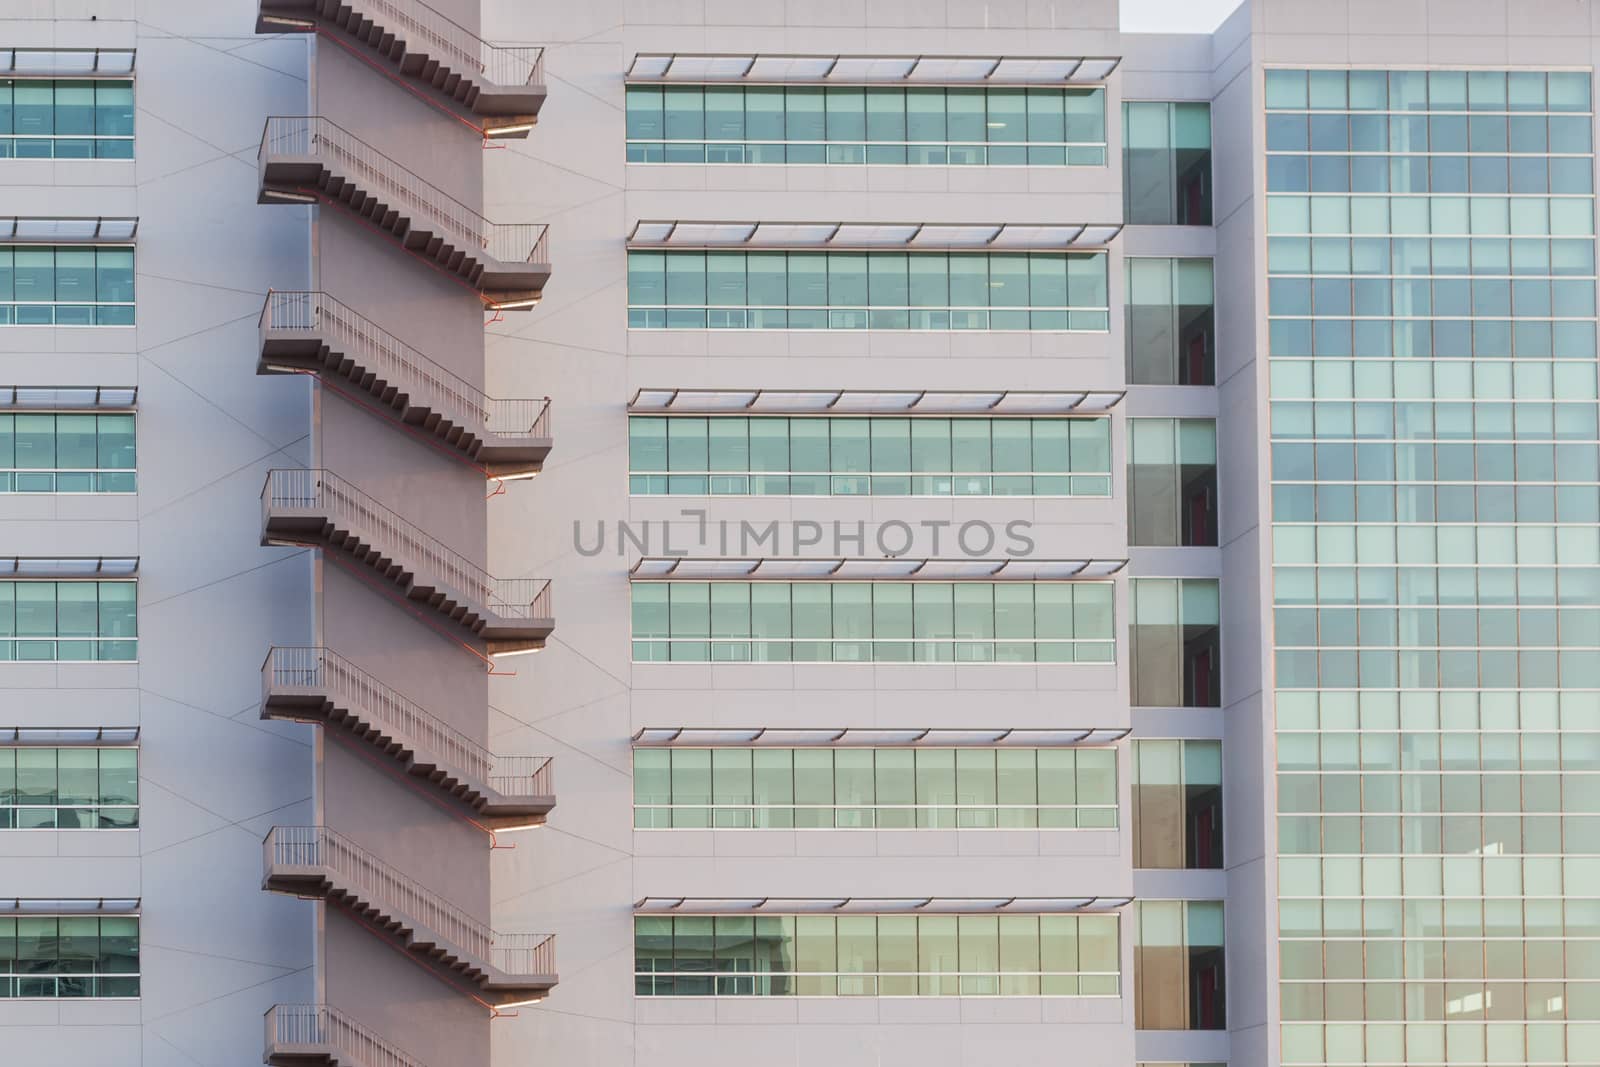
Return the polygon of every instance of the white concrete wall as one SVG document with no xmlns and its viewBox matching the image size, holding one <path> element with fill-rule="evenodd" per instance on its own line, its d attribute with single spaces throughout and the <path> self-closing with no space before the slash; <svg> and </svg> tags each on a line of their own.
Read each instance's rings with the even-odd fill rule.
<svg viewBox="0 0 1600 1067">
<path fill-rule="evenodd" d="M 498 573 L 555 576 L 558 631 L 543 655 L 507 662 L 517 675 L 491 681 L 492 748 L 555 754 L 559 803 L 548 825 L 495 855 L 495 925 L 550 928 L 557 933 L 561 983 L 546 1003 L 494 1024 L 495 1062 L 817 1063 L 949 1065 L 1044 1062 L 1071 1046 L 1089 1063 L 1133 1063 L 1132 1000 L 637 1000 L 632 993 L 631 903 L 644 895 L 1123 895 L 1132 889 L 1127 832 L 632 831 L 629 735 L 644 725 L 1127 725 L 1127 667 L 630 664 L 627 559 L 574 551 L 572 522 L 582 520 L 587 541 L 597 520 L 675 521 L 674 544 L 693 543 L 695 521 L 679 511 L 704 505 L 715 520 L 865 522 L 869 533 L 885 520 L 1031 518 L 1040 556 L 1126 555 L 1124 501 L 968 501 L 628 498 L 626 479 L 626 401 L 639 386 L 840 388 L 1121 388 L 1123 365 L 1120 311 L 1107 335 L 627 331 L 624 238 L 638 219 L 1087 222 L 1120 220 L 1119 81 L 1108 92 L 1112 164 L 1105 168 L 629 166 L 624 163 L 624 75 L 635 53 L 673 51 L 814 53 L 1118 55 L 1115 3 L 990 3 L 606 0 L 588 5 L 486 3 L 484 29 L 497 40 L 545 44 L 550 97 L 533 135 L 486 159 L 488 215 L 548 219 L 555 276 L 535 313 L 490 326 L 488 388 L 499 395 L 553 394 L 555 451 L 530 490 L 490 501 L 490 567 Z M 1110 264 L 1113 309 L 1120 305 L 1122 266 L 1116 249 Z M 1131 938 L 1124 933 L 1124 977 L 1131 990 Z M 1119 594 L 1118 631 L 1125 637 L 1126 605 Z"/>
<path fill-rule="evenodd" d="M 256 322 L 266 288 L 306 277 L 305 229 L 255 205 L 255 147 L 267 113 L 297 113 L 305 97 L 305 42 L 255 36 L 252 5 L 168 0 L 18 0 L 0 9 L 0 40 L 8 47 L 137 49 L 134 161 L 0 161 L 0 208 L 6 215 L 137 216 L 137 326 L 129 328 L 0 327 L 0 380 L 6 385 L 138 385 L 138 494 L 134 497 L 0 497 L 0 548 L 6 555 L 140 555 L 138 664 L 0 665 L 0 721 L 9 726 L 140 726 L 141 829 L 129 831 L 0 831 L 0 895 L 8 897 L 141 897 L 142 998 L 137 1002 L 0 1001 L 0 1060 L 80 1067 L 220 1067 L 258 1059 L 263 1011 L 273 1002 L 312 1000 L 309 910 L 260 892 L 261 838 L 270 824 L 311 822 L 309 731 L 257 721 L 260 664 L 268 645 L 306 640 L 306 553 L 259 547 L 259 493 L 267 468 L 305 463 L 307 408 L 303 381 L 255 377 Z"/>
</svg>

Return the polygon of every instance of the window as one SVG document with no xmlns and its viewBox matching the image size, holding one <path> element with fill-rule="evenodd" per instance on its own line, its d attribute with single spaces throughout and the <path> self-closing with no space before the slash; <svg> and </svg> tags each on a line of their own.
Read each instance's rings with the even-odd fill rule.
<svg viewBox="0 0 1600 1067">
<path fill-rule="evenodd" d="M 134 93 L 132 80 L 0 79 L 0 158 L 129 159 L 133 157 Z"/>
<path fill-rule="evenodd" d="M 919 997 L 947 996 L 1114 997 L 1120 994 L 1119 918 L 1114 914 L 1058 915 L 859 915 L 804 914 L 795 916 L 635 916 L 636 995 L 643 996 L 820 996 Z"/>
<path fill-rule="evenodd" d="M 880 829 L 941 828 L 1114 828 L 1117 824 L 1116 751 L 1110 748 L 1010 749 L 887 748 L 790 749 L 762 747 L 747 748 L 639 748 L 634 751 L 635 828 L 765 828 Z"/>
<path fill-rule="evenodd" d="M 19 580 L 0 582 L 0 661 L 133 661 L 137 655 L 137 626 L 136 581 L 58 581 Z"/>
<path fill-rule="evenodd" d="M 1222 774 L 1221 742 L 1205 740 L 1147 740 L 1133 742 L 1132 811 L 1135 867 L 1145 869 L 1219 869 L 1223 867 Z"/>
<path fill-rule="evenodd" d="M 635 661 L 896 662 L 1105 663 L 1114 662 L 1113 583 L 1096 581 L 1032 583 L 938 582 L 673 582 L 632 583 L 633 657 Z"/>
<path fill-rule="evenodd" d="M 1124 102 L 1123 107 L 1124 135 L 1124 187 L 1125 221 L 1131 224 L 1210 226 L 1212 222 L 1210 103 Z"/>
<path fill-rule="evenodd" d="M 662 86 L 629 85 L 626 92 L 627 161 L 631 163 L 690 163 L 1104 166 L 1106 162 L 1105 93 L 1102 88 L 969 88 L 866 86 Z"/>
<path fill-rule="evenodd" d="M 1130 544 L 1141 546 L 1213 546 L 1218 543 L 1217 512 L 1216 423 L 1211 419 L 1138 419 L 1128 420 L 1129 438 L 1128 499 Z"/>
<path fill-rule="evenodd" d="M 1110 496 L 1110 418 L 1030 418 L 838 417 L 630 416 L 630 492 L 637 494 L 824 496 Z"/>
<path fill-rule="evenodd" d="M 0 917 L 0 998 L 135 998 L 140 994 L 139 957 L 139 918 L 130 916 L 62 916 Z"/>
<path fill-rule="evenodd" d="M 1226 1028 L 1226 1000 L 1223 902 L 1217 901 L 1137 900 L 1132 907 L 1135 930 L 1134 972 L 1136 1029 L 1148 1030 L 1221 1030 Z"/>
<path fill-rule="evenodd" d="M 1131 629 L 1132 655 L 1132 705 L 1148 707 L 1220 707 L 1220 651 L 1218 581 L 1205 579 L 1145 579 L 1132 580 L 1133 619 Z"/>
<path fill-rule="evenodd" d="M 135 491 L 135 447 L 133 414 L 0 413 L 0 493 L 131 493 Z"/>
<path fill-rule="evenodd" d="M 1178 385 L 1212 385 L 1215 380 L 1216 342 L 1214 308 L 1214 263 L 1209 259 L 1130 258 L 1126 260 L 1127 297 L 1125 326 L 1129 384 Z"/>
<path fill-rule="evenodd" d="M 130 246 L 50 246 L 0 245 L 0 325 L 132 325 L 134 321 L 134 249 Z"/>
<path fill-rule="evenodd" d="M 842 251 L 633 251 L 628 252 L 629 327 L 635 329 L 852 329 L 856 330 L 1109 331 L 1106 253 L 1033 253 Z"/>
<path fill-rule="evenodd" d="M 87 829 L 127 828 L 138 826 L 137 749 L 124 747 L 108 748 L 82 747 L 26 747 L 0 747 L 0 829 Z"/>
</svg>

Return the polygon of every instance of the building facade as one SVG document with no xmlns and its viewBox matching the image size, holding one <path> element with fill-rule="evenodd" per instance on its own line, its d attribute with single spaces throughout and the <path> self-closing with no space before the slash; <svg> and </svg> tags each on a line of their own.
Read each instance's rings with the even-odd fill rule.
<svg viewBox="0 0 1600 1067">
<path fill-rule="evenodd" d="M 445 0 L 279 0 L 213 5 L 46 0 L 0 18 L 0 723 L 0 1032 L 21 1063 L 230 1064 L 259 1054 L 269 1063 L 407 1067 L 534 1062 L 939 1064 L 1085 1062 L 1154 1067 L 1593 1063 L 1600 1036 L 1594 800 L 1600 545 L 1593 70 L 1600 11 L 1572 0 L 1258 0 L 1206 36 L 1120 34 L 1117 2 L 959 3 L 620 0 L 576 6 Z"/>
</svg>

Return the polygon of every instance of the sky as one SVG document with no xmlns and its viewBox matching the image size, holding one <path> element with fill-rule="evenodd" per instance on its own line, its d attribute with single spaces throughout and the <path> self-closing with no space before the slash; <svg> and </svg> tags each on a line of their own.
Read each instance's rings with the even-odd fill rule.
<svg viewBox="0 0 1600 1067">
<path fill-rule="evenodd" d="M 1211 32 L 1239 5 L 1242 0 L 1121 0 L 1121 29 L 1126 32 Z"/>
</svg>

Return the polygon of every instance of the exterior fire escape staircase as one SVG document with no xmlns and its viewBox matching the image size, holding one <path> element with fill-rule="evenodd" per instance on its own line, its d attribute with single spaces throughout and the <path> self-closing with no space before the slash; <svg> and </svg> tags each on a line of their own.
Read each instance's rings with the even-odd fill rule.
<svg viewBox="0 0 1600 1067">
<path fill-rule="evenodd" d="M 545 579 L 497 579 L 434 537 L 422 531 L 329 470 L 292 468 L 270 470 L 262 494 L 262 544 L 311 546 L 367 570 L 409 602 L 423 608 L 484 642 L 491 656 L 539 650 L 554 628 L 550 582 Z"/>
<path fill-rule="evenodd" d="M 550 276 L 545 225 L 535 223 L 497 224 L 485 218 L 324 117 L 268 117 L 258 152 L 259 204 L 326 204 L 347 212 L 404 249 L 476 289 L 489 307 L 499 310 L 524 310 L 536 305 Z"/>
<path fill-rule="evenodd" d="M 528 478 L 539 471 L 552 446 L 549 419 L 549 399 L 495 399 L 488 396 L 324 292 L 275 292 L 269 293 L 261 314 L 259 374 L 314 373 L 335 388 L 355 389 L 375 401 L 379 411 L 442 442 L 497 479 Z"/>
<path fill-rule="evenodd" d="M 322 33 L 369 62 L 373 62 L 481 129 L 485 137 L 525 138 L 536 122 L 546 96 L 541 47 L 495 47 L 419 0 L 260 0 L 256 33 Z"/>
<path fill-rule="evenodd" d="M 427 782 L 474 811 L 493 830 L 539 825 L 555 804 L 552 762 L 548 757 L 498 757 L 330 649 L 311 647 L 274 647 L 263 664 L 261 718 L 308 722 L 345 733 L 394 761 L 407 774 Z"/>
<path fill-rule="evenodd" d="M 311 827 L 274 827 L 264 839 L 264 890 L 319 899 L 350 914 L 383 939 L 430 969 L 438 978 L 497 1008 L 540 1001 L 556 983 L 553 935 L 499 934 L 329 827 Z"/>
</svg>

